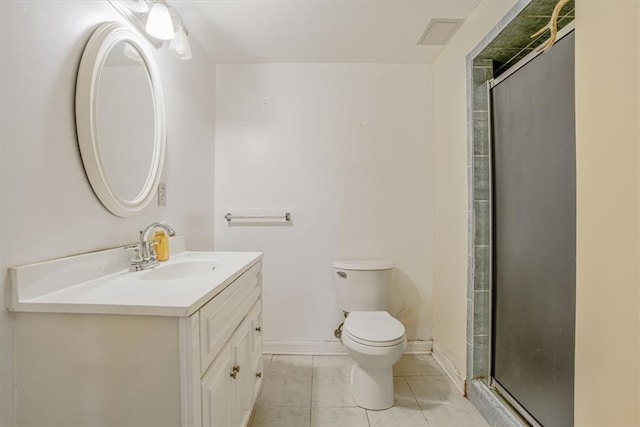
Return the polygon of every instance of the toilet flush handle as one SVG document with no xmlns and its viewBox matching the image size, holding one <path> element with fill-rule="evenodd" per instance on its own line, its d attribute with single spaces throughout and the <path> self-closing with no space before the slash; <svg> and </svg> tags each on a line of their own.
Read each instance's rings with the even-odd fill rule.
<svg viewBox="0 0 640 427">
<path fill-rule="evenodd" d="M 347 274 L 345 272 L 341 271 L 337 271 L 337 275 L 342 278 L 345 279 L 347 278 Z"/>
</svg>

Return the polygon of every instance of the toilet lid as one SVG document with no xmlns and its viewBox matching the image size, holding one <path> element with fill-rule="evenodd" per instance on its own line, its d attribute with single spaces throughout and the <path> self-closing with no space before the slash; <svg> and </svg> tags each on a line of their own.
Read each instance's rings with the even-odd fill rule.
<svg viewBox="0 0 640 427">
<path fill-rule="evenodd" d="M 385 311 L 357 311 L 349 313 L 344 323 L 343 330 L 353 339 L 364 344 L 379 345 L 393 345 L 405 339 L 405 329 L 402 323 L 390 315 Z"/>
</svg>

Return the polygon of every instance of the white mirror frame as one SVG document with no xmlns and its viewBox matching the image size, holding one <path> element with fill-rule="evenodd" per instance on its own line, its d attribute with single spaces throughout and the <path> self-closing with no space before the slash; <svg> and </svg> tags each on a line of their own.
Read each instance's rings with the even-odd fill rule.
<svg viewBox="0 0 640 427">
<path fill-rule="evenodd" d="M 92 35 L 84 50 L 80 64 L 76 87 L 76 126 L 80 151 L 86 174 L 96 195 L 105 207 L 114 214 L 121 217 L 131 217 L 139 213 L 153 200 L 163 167 L 166 142 L 166 131 L 164 101 L 159 74 L 152 52 L 143 38 L 128 26 L 115 22 L 103 23 Z M 100 152 L 97 130 L 97 119 L 96 114 L 98 85 L 105 61 L 115 45 L 122 41 L 130 43 L 139 51 L 149 74 L 153 97 L 155 122 L 154 137 L 154 151 L 150 170 L 144 186 L 134 200 L 126 200 L 110 188 L 109 181 Z"/>
</svg>

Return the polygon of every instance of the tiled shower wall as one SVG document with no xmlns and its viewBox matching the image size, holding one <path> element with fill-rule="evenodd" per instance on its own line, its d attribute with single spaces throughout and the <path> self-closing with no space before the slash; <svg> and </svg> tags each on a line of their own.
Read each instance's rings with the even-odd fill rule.
<svg viewBox="0 0 640 427">
<path fill-rule="evenodd" d="M 470 231 L 470 250 L 468 290 L 468 319 L 472 320 L 467 335 L 467 353 L 474 356 L 468 359 L 467 371 L 472 378 L 488 377 L 490 350 L 490 254 L 491 226 L 490 194 L 489 109 L 487 81 L 493 77 L 493 61 L 480 59 L 471 64 L 468 81 L 472 95 L 470 118 L 468 125 L 472 143 L 468 148 L 469 158 L 470 195 L 469 205 Z"/>
</svg>

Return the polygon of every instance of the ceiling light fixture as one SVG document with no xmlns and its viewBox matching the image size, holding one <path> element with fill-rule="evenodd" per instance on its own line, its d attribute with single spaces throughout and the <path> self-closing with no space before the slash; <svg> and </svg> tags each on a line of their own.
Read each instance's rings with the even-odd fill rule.
<svg viewBox="0 0 640 427">
<path fill-rule="evenodd" d="M 178 24 L 175 28 L 175 36 L 170 42 L 168 46 L 168 52 L 172 55 L 182 60 L 188 60 L 192 59 L 191 47 L 189 40 L 189 33 L 185 26 L 183 25 L 181 17 L 176 15 L 172 15 L 172 18 L 176 18 L 178 20 Z"/>
<path fill-rule="evenodd" d="M 169 7 L 165 0 L 153 0 L 151 8 L 148 14 L 145 29 L 148 34 L 153 37 L 162 40 L 169 40 L 173 39 L 175 35 L 171 15 L 169 11 Z"/>
<path fill-rule="evenodd" d="M 169 54 L 182 60 L 192 60 L 192 51 L 189 38 L 190 34 L 178 12 L 168 4 L 167 0 L 109 0 L 107 1 L 136 27 L 146 38 L 150 43 L 158 49 L 162 48 L 164 41 L 170 41 L 166 45 Z M 137 60 L 135 48 L 125 46 L 124 53 L 127 58 Z"/>
</svg>

